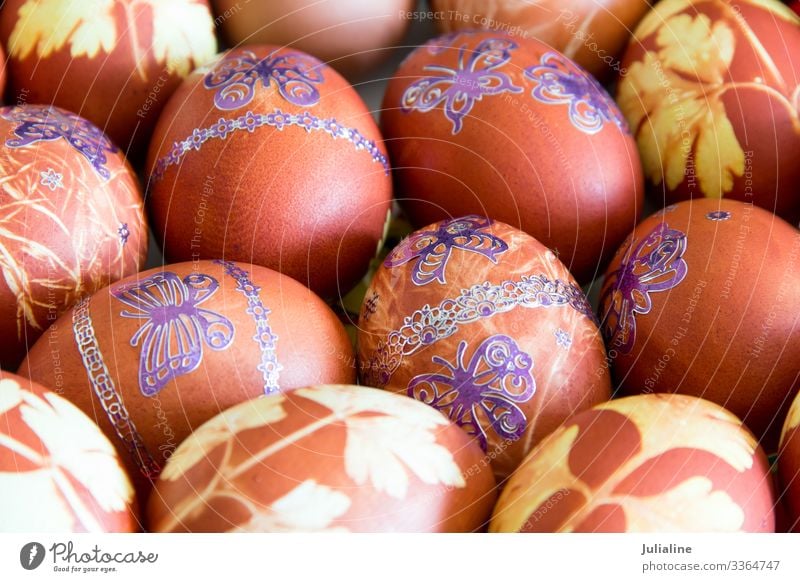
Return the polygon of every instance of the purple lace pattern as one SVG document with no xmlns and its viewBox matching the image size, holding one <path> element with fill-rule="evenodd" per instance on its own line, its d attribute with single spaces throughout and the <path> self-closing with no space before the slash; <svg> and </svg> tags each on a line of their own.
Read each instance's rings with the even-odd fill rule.
<svg viewBox="0 0 800 582">
<path fill-rule="evenodd" d="M 389 175 L 390 167 L 387 157 L 381 152 L 376 142 L 365 138 L 357 129 L 344 127 L 333 118 L 321 119 L 305 111 L 297 114 L 284 113 L 277 108 L 274 112 L 263 114 L 249 111 L 235 119 L 220 118 L 216 123 L 207 128 L 195 129 L 192 134 L 185 139 L 174 143 L 168 154 L 158 160 L 151 177 L 152 182 L 160 181 L 170 167 L 179 165 L 185 156 L 192 151 L 199 151 L 206 142 L 217 139 L 225 139 L 234 132 L 245 131 L 252 133 L 259 128 L 268 127 L 282 131 L 286 128 L 299 128 L 309 132 L 322 132 L 334 139 L 342 139 L 350 142 L 356 151 L 364 151 L 371 156 L 373 161 L 382 165 L 386 175 Z"/>
</svg>

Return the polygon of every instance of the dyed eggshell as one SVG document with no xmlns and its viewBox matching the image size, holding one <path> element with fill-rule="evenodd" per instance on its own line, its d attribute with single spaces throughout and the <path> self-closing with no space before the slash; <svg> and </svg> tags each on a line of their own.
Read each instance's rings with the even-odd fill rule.
<svg viewBox="0 0 800 582">
<path fill-rule="evenodd" d="M 775 525 L 773 507 L 775 500 L 767 458 L 753 436 L 734 415 L 714 404 L 701 399 L 680 395 L 655 395 L 651 394 L 613 400 L 576 415 L 543 441 L 525 460 L 502 493 L 493 513 L 490 532 L 626 532 L 649 533 L 684 532 L 773 532 Z"/>
<path fill-rule="evenodd" d="M 789 528 L 800 532 L 800 396 L 796 396 L 786 418 L 783 428 L 780 445 L 780 454 L 778 460 L 778 469 L 780 481 L 783 488 L 783 494 L 784 506 L 787 511 Z"/>
<path fill-rule="evenodd" d="M 2 100 L 5 93 L 6 83 L 6 57 L 5 52 L 2 46 L 0 46 L 0 102 L 4 101 Z"/>
<path fill-rule="evenodd" d="M 382 125 L 395 171 L 398 199 L 417 228 L 445 218 L 470 214 L 486 215 L 524 230 L 555 251 L 580 283 L 587 282 L 600 272 L 613 251 L 635 225 L 642 204 L 643 182 L 636 146 L 618 109 L 602 87 L 590 76 L 542 42 L 495 32 L 460 32 L 434 39 L 410 54 L 390 81 L 383 103 Z"/>
<path fill-rule="evenodd" d="M 486 524 L 495 500 L 494 481 L 480 450 L 463 432 L 436 411 L 416 401 L 369 388 L 352 386 L 311 386 L 288 393 L 249 401 L 225 411 L 198 429 L 176 451 L 162 473 L 149 503 L 148 514 L 152 530 L 158 532 L 292 532 L 325 531 L 389 532 L 471 532 Z"/>
<path fill-rule="evenodd" d="M 797 368 L 800 350 L 800 232 L 772 214 L 756 206 L 732 200 L 697 199 L 673 205 L 641 222 L 608 267 L 601 294 L 600 310 L 604 333 L 616 383 L 627 393 L 650 392 L 677 392 L 702 397 L 724 406 L 741 418 L 762 441 L 768 452 L 775 452 L 777 437 L 792 398 L 798 389 Z"/>
<path fill-rule="evenodd" d="M 136 504 L 133 488 L 111 443 L 86 415 L 61 396 L 25 379 L 6 372 L 0 372 L 0 496 L 0 532 L 11 533 L 36 532 L 60 533 L 77 532 L 133 532 L 139 529 L 134 513 Z"/>
<path fill-rule="evenodd" d="M 0 356 L 0 365 L 16 370 L 26 351 L 57 318 L 81 297 L 140 270 L 147 256 L 148 233 L 140 186 L 135 175 L 122 154 L 99 129 L 87 121 L 64 110 L 39 105 L 0 108 L 0 249 L 0 334 L 3 346 Z"/>
<path fill-rule="evenodd" d="M 7 0 L 0 16 L 0 37 L 9 54 L 9 73 L 13 98 L 20 102 L 53 104 L 80 114 L 100 127 L 126 152 L 136 157 L 142 157 L 159 114 L 169 96 L 192 70 L 212 58 L 217 50 L 213 21 L 207 0 L 104 0 L 100 2 L 76 2 L 72 0 Z"/>
<path fill-rule="evenodd" d="M 399 44 L 412 21 L 406 13 L 414 8 L 416 0 L 373 0 L 366 2 L 359 0 L 277 0 L 243 3 L 236 0 L 213 0 L 223 33 L 231 45 L 268 44 L 293 47 L 313 55 L 348 76 L 355 76 L 373 67 L 393 54 L 391 48 Z"/>
<path fill-rule="evenodd" d="M 431 0 L 432 8 L 440 13 L 435 22 L 442 33 L 474 28 L 498 30 L 524 38 L 534 37 L 550 45 L 597 77 L 603 78 L 622 71 L 620 59 L 635 26 L 651 7 L 647 0 L 541 0 L 534 2 L 527 0 L 504 0 L 493 2 L 482 0 Z"/>
<path fill-rule="evenodd" d="M 800 219 L 800 58 L 800 19 L 778 0 L 662 0 L 641 22 L 623 60 L 628 73 L 618 81 L 617 100 L 636 137 L 645 171 L 655 200 L 670 203 L 691 198 L 730 198 L 754 203 L 778 214 L 794 224 Z"/>
<path fill-rule="evenodd" d="M 789 6 L 792 8 L 799 16 L 800 14 L 800 1 L 796 1 Z"/>
<path fill-rule="evenodd" d="M 198 261 L 149 270 L 124 280 L 83 301 L 56 322 L 48 333 L 31 349 L 19 372 L 60 392 L 93 418 L 115 444 L 144 498 L 148 490 L 148 478 L 154 478 L 174 450 L 193 429 L 228 407 L 256 396 L 319 382 L 353 382 L 355 370 L 352 348 L 344 330 L 332 311 L 316 296 L 294 280 L 262 267 L 219 261 Z"/>
<path fill-rule="evenodd" d="M 610 398 L 610 384 L 603 343 L 588 302 L 562 263 L 548 250 L 529 235 L 504 224 L 472 216 L 437 223 L 412 234 L 390 253 L 371 281 L 359 318 L 358 349 L 361 383 L 404 394 L 435 407 L 466 431 L 487 453 L 499 482 L 509 475 L 536 443 L 574 413 Z"/>
<path fill-rule="evenodd" d="M 150 178 L 148 203 L 157 237 L 170 261 L 225 257 L 266 266 L 294 277 L 325 297 L 343 295 L 363 276 L 380 243 L 391 202 L 389 167 L 376 124 L 358 94 L 338 73 L 309 56 L 294 50 L 265 46 L 251 46 L 226 52 L 208 67 L 195 71 L 173 96 L 160 119 L 149 153 Z"/>
</svg>

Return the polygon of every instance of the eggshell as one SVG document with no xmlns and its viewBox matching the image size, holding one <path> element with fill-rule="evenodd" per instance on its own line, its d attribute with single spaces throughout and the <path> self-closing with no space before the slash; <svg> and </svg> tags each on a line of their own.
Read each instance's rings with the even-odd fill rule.
<svg viewBox="0 0 800 582">
<path fill-rule="evenodd" d="M 783 492 L 782 496 L 788 517 L 789 529 L 800 532 L 800 395 L 796 396 L 784 422 L 780 445 L 780 455 L 778 459 L 778 470 Z"/>
<path fill-rule="evenodd" d="M 405 394 L 439 409 L 474 438 L 488 454 L 498 482 L 508 476 L 540 439 L 560 425 L 569 416 L 611 397 L 603 343 L 588 302 L 562 263 L 546 248 L 530 236 L 507 225 L 476 216 L 440 222 L 413 233 L 392 251 L 373 277 L 359 317 L 358 348 L 361 383 Z"/>
<path fill-rule="evenodd" d="M 3 102 L 3 96 L 5 95 L 6 81 L 6 57 L 4 49 L 1 45 L 0 48 L 0 102 Z"/>
<path fill-rule="evenodd" d="M 796 1 L 789 6 L 792 8 L 799 16 L 800 14 L 800 1 Z"/>
<path fill-rule="evenodd" d="M 17 102 L 54 104 L 82 115 L 103 129 L 122 150 L 136 157 L 142 156 L 159 114 L 169 96 L 191 70 L 212 58 L 217 51 L 213 21 L 207 0 L 102 0 L 91 2 L 77 2 L 73 0 L 7 0 L 0 16 L 0 38 L 9 52 L 9 71 L 12 93 Z"/>
<path fill-rule="evenodd" d="M 636 146 L 619 111 L 604 89 L 581 69 L 542 42 L 493 32 L 462 32 L 433 39 L 409 55 L 391 80 L 383 102 L 382 125 L 395 169 L 398 199 L 417 228 L 449 217 L 470 214 L 485 215 L 523 229 L 554 250 L 581 283 L 591 280 L 635 224 L 642 206 L 643 181 Z"/>
<path fill-rule="evenodd" d="M 597 77 L 603 78 L 622 73 L 620 59 L 635 26 L 651 7 L 647 0 L 538 0 L 497 0 L 493 2 L 482 0 L 431 0 L 432 9 L 438 12 L 435 19 L 439 31 L 443 33 L 473 28 L 497 30 L 525 38 L 536 38 L 550 45 Z"/>
<path fill-rule="evenodd" d="M 485 525 L 495 500 L 494 479 L 479 449 L 464 433 L 437 412 L 413 400 L 364 387 L 350 386 L 311 386 L 285 394 L 245 402 L 218 415 L 193 433 L 176 451 L 162 473 L 149 505 L 149 520 L 154 531 L 263 532 L 354 531 L 361 532 L 470 532 Z"/>
<path fill-rule="evenodd" d="M 85 414 L 59 395 L 13 374 L 0 371 L 0 516 L 0 533 L 134 532 L 139 528 L 134 515 L 135 500 L 133 488 L 111 443 Z"/>
<path fill-rule="evenodd" d="M 373 67 L 392 55 L 391 47 L 399 45 L 412 20 L 407 13 L 416 5 L 415 0 L 371 0 L 367 2 L 356 0 L 271 0 L 267 2 L 243 2 L 235 0 L 214 0 L 217 19 L 230 45 L 268 44 L 290 46 L 312 54 L 348 76 L 355 76 Z"/>
<path fill-rule="evenodd" d="M 346 333 L 331 310 L 315 295 L 295 281 L 265 268 L 226 261 L 198 261 L 149 270 L 124 280 L 78 303 L 74 309 L 55 322 L 46 336 L 31 349 L 19 372 L 46 386 L 54 387 L 95 420 L 116 446 L 144 498 L 148 490 L 148 478 L 154 478 L 174 450 L 192 430 L 221 411 L 247 399 L 316 382 L 352 382 L 355 376 L 354 357 Z"/>
<path fill-rule="evenodd" d="M 756 206 L 732 200 L 695 199 L 669 207 L 641 222 L 609 266 L 601 293 L 600 312 L 615 379 L 624 392 L 678 392 L 705 398 L 728 408 L 749 426 L 762 441 L 768 452 L 775 452 L 778 434 L 794 394 L 798 391 L 797 363 L 800 356 L 800 232 L 772 214 Z"/>
<path fill-rule="evenodd" d="M 635 532 L 639 533 L 696 532 L 773 532 L 775 525 L 773 506 L 775 501 L 767 458 L 753 436 L 734 415 L 714 404 L 701 399 L 680 395 L 642 395 L 607 402 L 575 416 L 543 441 L 525 460 L 502 493 L 494 510 L 490 527 L 491 532 Z"/>
<path fill-rule="evenodd" d="M 800 219 L 800 63 L 800 19 L 778 0 L 661 0 L 640 24 L 623 60 L 628 73 L 618 81 L 617 100 L 636 137 L 654 199 L 667 204 L 691 198 L 730 198 L 753 203 L 773 211 L 794 224 Z"/>
<path fill-rule="evenodd" d="M 139 183 L 123 155 L 98 128 L 87 121 L 62 109 L 38 105 L 0 108 L 0 274 L 0 332 L 3 348 L 0 352 L 0 365 L 15 370 L 27 350 L 59 315 L 70 307 L 83 295 L 90 294 L 114 281 L 137 272 L 144 264 L 147 252 L 148 232 Z"/>
<path fill-rule="evenodd" d="M 363 276 L 380 243 L 391 202 L 389 166 L 377 127 L 356 91 L 332 69 L 298 51 L 267 46 L 251 46 L 226 52 L 208 67 L 195 71 L 172 97 L 160 120 L 149 152 L 150 182 L 148 203 L 158 240 L 163 244 L 165 254 L 171 261 L 224 258 L 261 264 L 294 277 L 327 298 L 344 294 Z"/>
</svg>

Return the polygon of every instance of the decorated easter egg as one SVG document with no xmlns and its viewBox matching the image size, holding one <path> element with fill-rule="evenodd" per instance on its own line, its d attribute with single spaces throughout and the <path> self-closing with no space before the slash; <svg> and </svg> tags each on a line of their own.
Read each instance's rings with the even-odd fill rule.
<svg viewBox="0 0 800 582">
<path fill-rule="evenodd" d="M 753 436 L 734 415 L 713 403 L 689 396 L 650 394 L 613 400 L 576 415 L 545 439 L 525 460 L 502 493 L 492 516 L 490 532 L 773 532 L 775 525 L 773 506 L 775 501 L 767 458 Z"/>
<path fill-rule="evenodd" d="M 696 197 L 730 198 L 754 203 L 775 212 L 795 224 L 800 218 L 800 63 L 800 19 L 778 0 L 662 0 L 641 22 L 623 60 L 628 73 L 619 79 L 617 100 L 637 140 L 646 176 L 658 201 L 669 203 Z"/>
<path fill-rule="evenodd" d="M 608 267 L 601 294 L 600 311 L 609 355 L 616 381 L 625 392 L 679 392 L 705 398 L 728 408 L 750 427 L 772 453 L 791 399 L 798 389 L 797 364 L 800 352 L 800 232 L 776 216 L 756 206 L 738 201 L 698 199 L 670 206 L 640 223 Z"/>
<path fill-rule="evenodd" d="M 493 32 L 460 32 L 434 39 L 416 50 L 405 60 L 391 80 L 383 103 L 382 124 L 395 170 L 398 199 L 417 228 L 448 217 L 478 213 L 522 229 L 553 249 L 581 283 L 590 281 L 636 223 L 641 207 L 643 188 L 637 149 L 615 104 L 596 81 L 568 59 L 540 41 Z"/>
<path fill-rule="evenodd" d="M 519 37 L 540 39 L 574 61 L 597 77 L 607 77 L 613 74 L 623 74 L 620 59 L 635 26 L 651 7 L 648 0 L 539 0 L 502 0 L 491 2 L 480 0 L 432 0 L 431 5 L 437 13 L 435 22 L 442 33 L 474 28 L 497 30 Z"/>
<path fill-rule="evenodd" d="M 264 265 L 294 277 L 325 297 L 343 295 L 363 276 L 380 243 L 392 199 L 389 166 L 377 127 L 357 93 L 339 74 L 316 59 L 292 49 L 264 46 L 249 46 L 222 54 L 213 64 L 194 72 L 174 95 L 160 119 L 149 153 L 150 178 L 148 203 L 157 236 L 167 257 L 172 261 L 224 258 Z"/>
<path fill-rule="evenodd" d="M 7 0 L 0 16 L 0 37 L 9 53 L 9 73 L 13 97 L 21 102 L 53 104 L 77 113 L 99 126 L 126 152 L 138 156 L 143 154 L 159 114 L 169 96 L 193 69 L 212 58 L 217 50 L 213 21 L 207 0 L 102 0 L 91 2 L 77 2 L 73 0 Z"/>
<path fill-rule="evenodd" d="M 796 531 L 800 531 L 800 394 L 795 399 L 787 415 L 783 428 L 780 444 L 780 454 L 778 460 L 778 470 L 783 493 L 784 506 L 788 517 L 787 521 L 790 529 L 792 528 Z"/>
<path fill-rule="evenodd" d="M 544 246 L 525 233 L 504 224 L 474 215 L 440 222 L 413 233 L 391 252 L 372 280 L 359 317 L 358 349 L 361 383 L 403 394 L 435 407 L 471 435 L 489 457 L 499 481 L 509 475 L 537 441 L 560 425 L 568 416 L 611 397 L 604 346 L 590 306 L 564 265 Z"/>
<path fill-rule="evenodd" d="M 177 264 L 149 270 L 115 284 L 82 301 L 53 324 L 49 332 L 31 349 L 19 372 L 59 391 L 93 418 L 114 443 L 139 488 L 143 492 L 178 445 L 196 427 L 232 405 L 248 399 L 318 382 L 352 382 L 356 374 L 351 344 L 335 315 L 319 298 L 297 282 L 266 268 L 218 260 Z"/>
<path fill-rule="evenodd" d="M 184 441 L 164 468 L 149 503 L 148 516 L 153 532 L 307 532 L 311 531 L 410 532 L 468 532 L 480 529 L 488 520 L 495 498 L 493 474 L 480 449 L 458 428 L 440 413 L 414 400 L 365 387 L 325 385 L 300 388 L 292 392 L 244 402 L 211 419 Z"/>
<path fill-rule="evenodd" d="M 114 281 L 137 272 L 143 265 L 147 254 L 148 234 L 139 182 L 123 155 L 98 128 L 86 120 L 61 109 L 40 104 L 0 108 L 0 274 L 0 335 L 2 339 L 0 362 L 5 368 L 16 369 L 27 350 L 57 317 L 84 295 L 90 294 Z"/>
<path fill-rule="evenodd" d="M 133 532 L 139 528 L 134 514 L 135 502 L 134 491 L 114 448 L 107 438 L 87 416 L 67 400 L 37 384 L 6 372 L 0 372 L 0 516 L 0 532 L 12 533 L 35 532 L 65 533 L 70 532 Z"/>
<path fill-rule="evenodd" d="M 392 55 L 391 48 L 400 43 L 412 19 L 415 0 L 373 0 L 366 2 L 355 0 L 279 0 L 243 3 L 236 0 L 216 0 L 215 5 L 222 31 L 231 45 L 264 44 L 294 47 L 313 55 L 345 74 L 352 76 L 364 72 Z"/>
</svg>

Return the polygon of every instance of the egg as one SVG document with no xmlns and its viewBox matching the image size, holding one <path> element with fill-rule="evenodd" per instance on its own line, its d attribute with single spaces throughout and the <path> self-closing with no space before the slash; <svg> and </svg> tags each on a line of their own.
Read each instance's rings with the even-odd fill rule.
<svg viewBox="0 0 800 582">
<path fill-rule="evenodd" d="M 326 298 L 344 295 L 365 273 L 380 244 L 390 208 L 392 194 L 388 160 L 376 124 L 355 90 L 337 73 L 313 57 L 295 50 L 268 46 L 249 46 L 224 53 L 212 64 L 193 73 L 175 93 L 160 118 L 149 154 L 150 177 L 148 203 L 157 237 L 170 261 L 221 258 L 250 262 L 272 268 L 301 281 Z"/>
<path fill-rule="evenodd" d="M 783 488 L 783 493 L 782 497 L 788 518 L 787 522 L 790 530 L 800 531 L 800 394 L 795 398 L 784 422 L 780 444 L 780 454 L 778 458 L 778 468 L 779 480 Z"/>
<path fill-rule="evenodd" d="M 487 521 L 495 500 L 494 480 L 479 448 L 459 429 L 436 411 L 413 400 L 365 387 L 328 385 L 299 388 L 293 392 L 245 402 L 228 410 L 203 425 L 179 447 L 162 472 L 148 507 L 149 523 L 155 532 L 298 532 L 321 531 L 388 532 L 468 532 L 480 529 Z"/>
<path fill-rule="evenodd" d="M 0 47 L 0 102 L 2 102 L 3 97 L 5 93 L 6 83 L 6 57 L 5 52 L 1 44 Z"/>
<path fill-rule="evenodd" d="M 796 224 L 800 217 L 800 75 L 800 19 L 778 0 L 661 0 L 637 28 L 623 61 L 628 73 L 618 81 L 617 100 L 636 137 L 646 175 L 655 201 L 664 205 L 691 198 L 729 198 L 757 204 Z"/>
<path fill-rule="evenodd" d="M 217 50 L 213 20 L 207 0 L 103 0 L 92 2 L 77 2 L 73 0 L 7 0 L 0 16 L 0 37 L 9 54 L 8 66 L 12 94 L 18 102 L 54 104 L 79 114 L 102 128 L 121 149 L 136 158 L 142 157 L 159 114 L 170 95 L 193 69 L 212 58 Z"/>
<path fill-rule="evenodd" d="M 94 423 L 81 411 L 59 395 L 13 374 L 0 371 L 0 492 L 0 532 L 9 533 L 131 532 L 139 530 L 134 512 L 136 503 L 133 489 L 113 446 Z"/>
<path fill-rule="evenodd" d="M 616 381 L 625 393 L 652 392 L 678 392 L 705 398 L 728 408 L 745 422 L 770 452 L 774 452 L 780 428 L 791 400 L 800 387 L 797 375 L 797 362 L 800 357 L 800 263 L 800 232 L 773 214 L 754 205 L 727 199 L 717 200 L 699 198 L 673 205 L 641 222 L 608 267 L 601 293 L 600 308 L 603 330 Z"/>
<path fill-rule="evenodd" d="M 444 33 L 473 28 L 497 30 L 525 38 L 538 38 L 574 61 L 595 76 L 603 78 L 623 72 L 620 59 L 635 26 L 651 7 L 648 0 L 539 0 L 501 0 L 487 3 L 481 0 L 431 0 L 431 5 L 436 14 L 435 22 L 440 32 Z"/>
<path fill-rule="evenodd" d="M 355 76 L 374 67 L 393 54 L 391 48 L 399 44 L 411 23 L 411 12 L 416 0 L 372 0 L 368 2 L 353 0 L 272 0 L 268 2 L 242 2 L 235 0 L 215 0 L 217 19 L 230 45 L 268 44 L 294 47 L 317 57 L 344 74 Z"/>
<path fill-rule="evenodd" d="M 493 32 L 470 31 L 435 38 L 410 54 L 391 79 L 383 103 L 381 122 L 395 171 L 397 198 L 417 228 L 448 217 L 479 213 L 524 230 L 555 251 L 581 284 L 592 279 L 635 224 L 642 205 L 643 179 L 635 144 L 616 105 L 596 81 L 568 59 L 540 41 Z"/>
<path fill-rule="evenodd" d="M 95 126 L 86 120 L 61 109 L 40 104 L 0 108 L 0 274 L 0 335 L 3 339 L 0 362 L 5 369 L 16 369 L 27 350 L 58 316 L 86 294 L 90 294 L 114 281 L 137 272 L 144 264 L 147 252 L 148 234 L 140 184 L 121 151 Z"/>
<path fill-rule="evenodd" d="M 563 264 L 544 246 L 524 232 L 483 217 L 469 216 L 435 223 L 410 235 L 390 253 L 373 277 L 359 316 L 358 351 L 361 383 L 403 394 L 435 407 L 463 429 L 486 451 L 499 482 L 511 473 L 533 446 L 572 414 L 611 397 L 604 346 L 589 303 Z"/>
<path fill-rule="evenodd" d="M 295 281 L 269 269 L 223 260 L 182 263 L 149 270 L 121 281 L 80 302 L 56 322 L 31 350 L 20 369 L 21 374 L 60 392 L 95 420 L 116 446 L 144 499 L 148 487 L 175 449 L 192 430 L 221 411 L 250 398 L 320 382 L 349 383 L 355 379 L 355 364 L 351 344 L 335 315 L 317 296 Z"/>
<path fill-rule="evenodd" d="M 683 395 L 657 395 L 649 394 L 613 400 L 576 415 L 545 439 L 525 460 L 502 493 L 494 510 L 490 526 L 491 532 L 659 532 L 773 532 L 775 525 L 773 507 L 775 500 L 767 459 L 751 432 L 730 412 L 708 401 Z"/>
<path fill-rule="evenodd" d="M 800 1 L 796 1 L 789 6 L 792 8 L 799 16 L 800 14 Z"/>
</svg>

